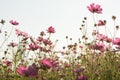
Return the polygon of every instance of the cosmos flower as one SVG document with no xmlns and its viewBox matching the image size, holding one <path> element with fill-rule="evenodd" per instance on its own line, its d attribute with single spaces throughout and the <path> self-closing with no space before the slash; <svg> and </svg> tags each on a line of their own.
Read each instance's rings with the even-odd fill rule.
<svg viewBox="0 0 120 80">
<path fill-rule="evenodd" d="M 96 4 L 96 6 L 93 2 L 92 4 L 89 5 L 91 6 L 87 6 L 88 10 L 93 13 L 96 13 L 101 14 L 102 13 L 102 9 L 100 5 Z"/>
<path fill-rule="evenodd" d="M 8 66 L 12 66 L 12 62 L 7 60 L 5 60 L 4 63 Z"/>
<path fill-rule="evenodd" d="M 52 68 L 56 69 L 60 66 L 58 66 L 58 62 L 57 62 L 53 60 L 48 58 L 49 59 L 46 59 L 40 60 L 40 62 L 44 69 L 45 68 Z"/>
<path fill-rule="evenodd" d="M 32 51 L 39 49 L 40 47 L 38 43 L 36 42 L 29 44 L 29 48 L 27 49 L 32 50 L 34 50 Z"/>
<path fill-rule="evenodd" d="M 120 45 L 120 38 L 116 37 L 113 41 L 113 44 L 116 45 Z"/>
<path fill-rule="evenodd" d="M 13 25 L 18 25 L 20 24 L 16 21 L 12 20 L 8 21 Z"/>
<path fill-rule="evenodd" d="M 20 66 L 17 70 L 18 74 L 22 76 L 31 77 L 36 77 L 38 74 L 38 70 L 35 64 L 33 63 L 32 65 L 28 66 L 28 68 L 24 66 Z"/>
<path fill-rule="evenodd" d="M 96 44 L 92 46 L 92 49 L 98 50 L 102 52 L 106 51 L 105 50 L 105 46 L 104 43 L 101 43 L 100 42 L 96 43 Z"/>
<path fill-rule="evenodd" d="M 98 26 L 104 26 L 105 24 L 105 22 L 101 20 L 98 21 Z"/>
<path fill-rule="evenodd" d="M 45 45 L 51 45 L 53 43 L 48 39 L 44 39 L 42 40 Z"/>
<path fill-rule="evenodd" d="M 49 67 L 49 68 L 53 66 L 51 60 L 49 59 L 44 59 L 39 62 L 44 66 Z"/>
<path fill-rule="evenodd" d="M 22 36 L 26 38 L 30 37 L 29 36 L 28 33 L 22 31 L 18 29 L 15 29 L 16 35 L 18 36 Z"/>
<path fill-rule="evenodd" d="M 102 41 L 104 41 L 106 38 L 106 36 L 102 34 L 98 34 L 97 36 L 97 40 Z"/>
<path fill-rule="evenodd" d="M 48 33 L 55 33 L 55 30 L 51 25 L 47 30 Z"/>
</svg>

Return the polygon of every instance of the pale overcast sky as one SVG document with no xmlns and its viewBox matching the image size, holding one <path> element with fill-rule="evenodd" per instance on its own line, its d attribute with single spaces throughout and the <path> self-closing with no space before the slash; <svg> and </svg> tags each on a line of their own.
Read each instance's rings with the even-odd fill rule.
<svg viewBox="0 0 120 80">
<path fill-rule="evenodd" d="M 1 19 L 5 19 L 7 21 L 11 20 L 11 19 L 19 21 L 20 25 L 18 28 L 29 33 L 31 33 L 29 34 L 35 36 L 39 35 L 39 32 L 43 30 L 46 30 L 49 26 L 53 26 L 55 28 L 56 32 L 53 36 L 54 36 L 54 39 L 59 39 L 59 44 L 64 43 L 65 37 L 67 35 L 73 38 L 73 40 L 75 40 L 79 37 L 81 36 L 80 33 L 79 29 L 84 16 L 88 17 L 91 21 L 92 15 L 87 9 L 86 6 L 87 6 L 92 3 L 100 4 L 103 9 L 103 14 L 100 14 L 99 17 L 101 19 L 106 19 L 109 21 L 111 21 L 111 16 L 113 15 L 117 16 L 117 23 L 120 24 L 120 1 L 118 0 L 0 0 L 0 17 Z M 91 26 L 90 26 L 88 27 L 93 27 Z M 89 21 L 88 23 L 90 23 Z M 57 46 L 59 46 L 58 44 Z"/>
</svg>

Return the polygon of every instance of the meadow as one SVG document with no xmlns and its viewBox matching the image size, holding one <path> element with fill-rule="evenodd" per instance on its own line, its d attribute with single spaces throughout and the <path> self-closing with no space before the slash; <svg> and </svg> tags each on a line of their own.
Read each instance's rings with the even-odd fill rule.
<svg viewBox="0 0 120 80">
<path fill-rule="evenodd" d="M 117 33 L 119 30 L 119 25 L 116 24 L 116 16 L 112 16 L 111 19 L 113 21 L 114 25 L 112 25 L 114 29 L 113 28 L 113 33 L 110 32 L 107 25 L 107 20 L 102 20 L 97 17 L 98 16 L 103 13 L 102 7 L 98 4 L 92 3 L 85 8 L 87 9 L 93 18 L 93 23 L 95 23 L 91 25 L 87 25 L 87 17 L 83 17 L 82 23 L 80 27 L 80 33 L 82 33 L 81 38 L 79 38 L 77 42 L 73 43 L 69 43 L 62 48 L 64 49 L 56 50 L 55 48 L 58 41 L 59 40 L 53 41 L 52 41 L 51 37 L 57 32 L 53 26 L 48 27 L 45 31 L 40 32 L 38 37 L 36 38 L 33 37 L 26 32 L 20 30 L 18 26 L 19 22 L 13 20 L 7 21 L 1 18 L 0 25 L 1 25 L 0 30 L 0 36 L 4 36 L 4 39 L 0 41 L 0 49 L 5 48 L 3 52 L 2 50 L 3 56 L 0 60 L 0 80 L 120 80 L 120 37 L 116 37 Z M 6 43 L 9 39 L 13 31 L 14 31 L 17 39 L 17 41 L 12 41 L 7 44 Z M 11 31 L 7 31 L 3 29 L 3 28 L 6 23 L 7 22 L 9 22 L 11 29 Z M 65 42 L 66 41 L 70 42 L 73 40 L 69 36 L 65 36 L 66 38 Z M 88 33 L 87 28 L 89 27 L 93 27 L 91 33 Z M 99 28 L 103 28 L 101 29 L 105 31 L 105 33 L 100 32 Z"/>
</svg>

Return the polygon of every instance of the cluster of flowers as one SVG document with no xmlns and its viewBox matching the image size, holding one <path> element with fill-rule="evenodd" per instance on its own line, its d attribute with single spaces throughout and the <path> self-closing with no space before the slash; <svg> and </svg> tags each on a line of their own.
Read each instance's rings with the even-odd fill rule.
<svg viewBox="0 0 120 80">
<path fill-rule="evenodd" d="M 37 80 L 118 80 L 120 79 L 119 74 L 120 76 L 120 56 L 119 52 L 120 48 L 120 39 L 119 37 L 115 37 L 115 35 L 112 37 L 108 37 L 108 35 L 102 34 L 99 32 L 98 27 L 103 26 L 107 27 L 106 26 L 106 21 L 104 20 L 97 20 L 97 24 L 95 21 L 94 27 L 97 28 L 93 30 L 92 35 L 94 39 L 90 42 L 88 41 L 89 39 L 87 34 L 86 33 L 87 31 L 83 32 L 82 40 L 79 39 L 79 42 L 77 43 L 72 44 L 72 43 L 69 44 L 61 50 L 58 51 L 54 50 L 55 45 L 57 41 L 57 39 L 54 43 L 51 39 L 51 34 L 55 34 L 55 30 L 51 25 L 46 31 L 41 31 L 38 37 L 36 38 L 31 37 L 29 34 L 18 29 L 15 29 L 16 34 L 19 39 L 19 41 L 17 42 L 13 42 L 13 41 L 8 44 L 8 48 L 4 51 L 4 55 L 2 59 L 0 61 L 0 79 L 4 79 L 9 80 L 7 79 L 14 80 L 20 80 L 24 79 Z M 94 14 L 100 14 L 102 13 L 102 9 L 100 5 L 92 3 L 89 7 L 88 5 L 87 7 L 90 12 Z M 9 21 L 11 25 L 15 26 L 19 25 L 19 22 L 12 20 L 10 21 Z M 85 23 L 87 19 L 85 16 L 81 29 L 80 27 L 81 32 L 85 27 L 87 25 L 83 24 Z M 61 57 L 57 55 L 61 53 L 61 56 L 65 57 L 64 61 L 59 58 Z M 5 24 L 5 20 L 1 20 L 0 22 L 3 26 Z M 0 45 L 1 47 L 9 37 L 9 34 L 8 36 L 3 43 Z M 112 17 L 113 21 L 117 20 L 115 16 Z M 120 27 L 115 25 L 115 29 L 118 30 L 119 28 Z M 10 60 L 8 56 L 13 56 Z M 68 36 L 66 36 L 66 39 L 68 39 Z M 71 37 L 70 40 L 72 40 Z"/>
</svg>

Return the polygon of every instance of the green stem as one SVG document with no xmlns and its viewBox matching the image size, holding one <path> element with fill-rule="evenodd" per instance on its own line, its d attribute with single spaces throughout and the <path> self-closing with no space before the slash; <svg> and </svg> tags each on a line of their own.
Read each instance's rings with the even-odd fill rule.
<svg viewBox="0 0 120 80">
<path fill-rule="evenodd" d="M 8 39 L 12 33 L 13 29 L 13 25 L 11 31 L 7 37 L 2 43 L 0 46 L 1 49 L 4 44 Z"/>
</svg>

